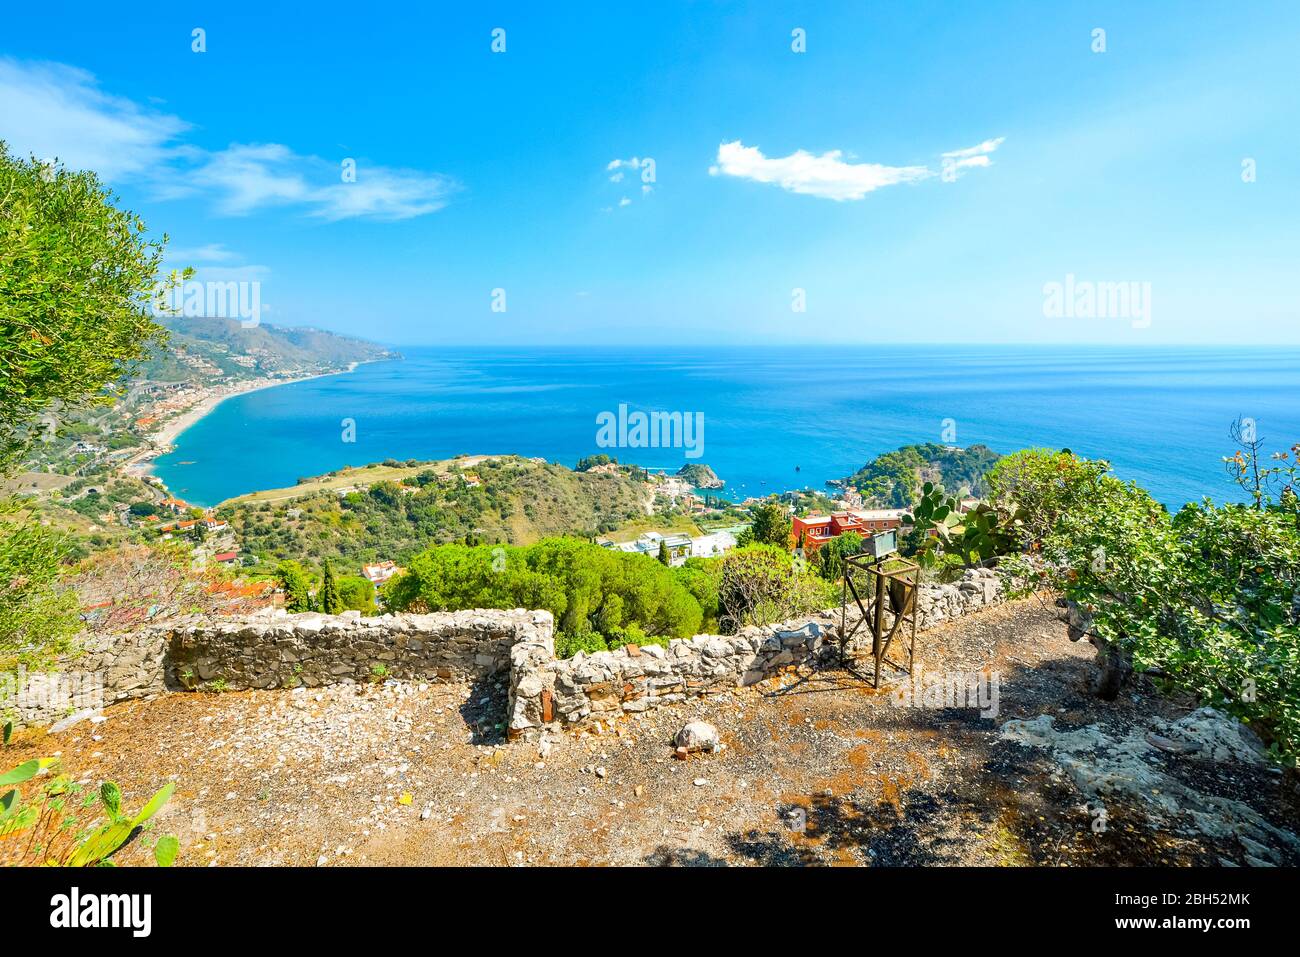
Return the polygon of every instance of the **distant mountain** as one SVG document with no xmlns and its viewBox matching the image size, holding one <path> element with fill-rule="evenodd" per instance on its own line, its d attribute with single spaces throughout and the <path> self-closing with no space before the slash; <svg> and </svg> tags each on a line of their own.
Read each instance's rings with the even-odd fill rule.
<svg viewBox="0 0 1300 957">
<path fill-rule="evenodd" d="M 352 363 L 399 357 L 397 353 L 373 343 L 310 327 L 290 328 L 264 324 L 246 328 L 238 320 L 219 318 L 167 318 L 159 322 L 170 331 L 170 340 L 138 369 L 138 378 L 163 382 L 201 379 L 210 380 L 214 371 L 236 379 L 253 378 L 289 372 L 329 371 L 345 367 Z"/>
</svg>

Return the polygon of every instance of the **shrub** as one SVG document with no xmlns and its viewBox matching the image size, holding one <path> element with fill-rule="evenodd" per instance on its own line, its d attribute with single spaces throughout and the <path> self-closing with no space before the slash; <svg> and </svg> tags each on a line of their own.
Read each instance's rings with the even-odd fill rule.
<svg viewBox="0 0 1300 957">
<path fill-rule="evenodd" d="M 1105 474 L 1105 463 L 1066 462 L 1068 480 L 1019 483 L 1055 522 L 1041 540 L 1041 561 L 1020 561 L 1016 570 L 1057 589 L 1088 617 L 1090 634 L 1108 665 L 1101 693 L 1113 698 L 1128 668 L 1148 673 L 1167 686 L 1187 692 L 1251 724 L 1264 737 L 1277 761 L 1294 767 L 1300 754 L 1300 614 L 1295 589 L 1300 577 L 1300 535 L 1295 514 L 1281 507 L 1258 509 L 1241 505 L 1190 504 L 1173 517 L 1141 488 Z"/>
<path fill-rule="evenodd" d="M 838 582 L 844 575 L 844 559 L 863 551 L 865 540 L 857 531 L 847 531 L 822 544 L 815 553 L 813 563 L 819 575 L 828 582 Z"/>
<path fill-rule="evenodd" d="M 69 539 L 21 514 L 6 514 L 6 509 L 0 505 L 0 669 L 8 670 L 22 664 L 30 668 L 48 668 L 58 656 L 69 648 L 79 626 L 77 596 L 63 583 L 64 563 L 70 556 Z"/>
<path fill-rule="evenodd" d="M 1109 464 L 1103 460 L 1086 460 L 1067 450 L 1058 451 L 1036 448 L 1019 451 L 1000 459 L 986 475 L 986 485 L 994 503 L 1009 504 L 1019 509 L 1027 545 L 1036 545 L 1054 528 L 1062 515 L 1084 504 L 1088 495 L 1096 488 L 1109 469 Z"/>
<path fill-rule="evenodd" d="M 393 609 L 449 610 L 479 608 L 529 608 L 550 610 L 557 622 L 557 653 L 596 650 L 633 640 L 628 634 L 657 643 L 697 633 L 704 617 L 700 605 L 671 570 L 648 556 L 609 550 L 577 539 L 553 538 L 526 547 L 446 545 L 430 548 L 411 561 L 406 572 L 385 589 L 386 600 Z"/>
<path fill-rule="evenodd" d="M 834 602 L 833 589 L 822 578 L 797 568 L 790 552 L 771 545 L 754 545 L 738 549 L 721 560 L 719 588 L 720 625 L 723 633 L 735 633 L 747 625 L 771 623 L 825 607 Z"/>
</svg>

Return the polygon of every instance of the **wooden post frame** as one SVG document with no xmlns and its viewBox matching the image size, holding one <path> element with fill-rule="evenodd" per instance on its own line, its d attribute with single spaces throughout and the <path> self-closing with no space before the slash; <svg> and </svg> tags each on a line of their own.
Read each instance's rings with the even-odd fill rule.
<svg viewBox="0 0 1300 957">
<path fill-rule="evenodd" d="M 910 675 L 913 669 L 917 623 L 917 602 L 920 568 L 915 562 L 896 556 L 877 557 L 867 554 L 845 557 L 841 608 L 840 653 L 841 664 L 847 668 L 850 661 L 848 650 L 849 641 L 865 624 L 872 634 L 872 653 L 874 672 L 870 679 L 873 687 L 879 689 L 881 682 L 883 665 L 888 665 L 901 673 Z M 908 641 L 906 667 L 890 659 L 889 652 L 901 628 Z M 850 595 L 862 615 L 850 629 L 846 626 Z M 854 579 L 855 571 L 866 576 L 860 587 Z M 892 617 L 887 619 L 887 610 Z"/>
</svg>

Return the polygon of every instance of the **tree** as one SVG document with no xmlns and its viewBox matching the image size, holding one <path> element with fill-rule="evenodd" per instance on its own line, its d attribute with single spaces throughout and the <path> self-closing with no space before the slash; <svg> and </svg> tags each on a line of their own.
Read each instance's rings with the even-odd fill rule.
<svg viewBox="0 0 1300 957">
<path fill-rule="evenodd" d="M 1096 646 L 1103 671 L 1096 692 L 1107 701 L 1115 698 L 1132 671 L 1154 673 L 1164 682 L 1249 723 L 1261 735 L 1278 761 L 1294 767 L 1300 759 L 1300 622 L 1295 601 L 1295 582 L 1300 579 L 1300 530 L 1294 510 L 1286 503 L 1215 505 L 1209 501 L 1187 505 L 1174 516 L 1139 487 L 1099 470 L 1071 470 L 1084 478 L 1030 557 L 1005 562 L 1007 569 L 1033 585 L 1046 585 L 1058 591 L 1070 611 L 1071 637 L 1086 637 Z M 1036 484 L 1029 483 L 1030 501 L 1041 501 Z"/>
<path fill-rule="evenodd" d="M 752 540 L 754 544 L 772 545 L 789 549 L 792 533 L 792 522 L 788 513 L 782 506 L 776 503 L 768 503 L 757 508 L 754 512 L 751 527 Z"/>
<path fill-rule="evenodd" d="M 1083 459 L 1070 451 L 1034 448 L 1019 451 L 1000 459 L 985 477 L 988 494 L 994 504 L 1015 509 L 1023 520 L 1024 545 L 1035 549 L 1055 527 L 1062 516 L 1083 507 L 1109 469 L 1107 461 Z"/>
<path fill-rule="evenodd" d="M 324 562 L 322 583 L 318 598 L 318 604 L 319 610 L 327 614 L 339 614 L 344 608 L 329 559 Z"/>
<path fill-rule="evenodd" d="M 617 459 L 613 458 L 607 454 L 601 453 L 582 458 L 575 464 L 574 471 L 579 472 L 584 472 L 589 470 L 594 467 L 601 466 L 608 464 L 617 464 Z"/>
<path fill-rule="evenodd" d="M 671 565 L 671 558 L 669 550 L 665 540 L 661 538 L 659 545 L 658 556 L 658 560 L 662 565 L 667 566 Z"/>
<path fill-rule="evenodd" d="M 309 611 L 311 606 L 307 577 L 305 571 L 297 562 L 286 560 L 279 564 L 276 574 L 277 580 L 285 595 L 285 609 L 290 612 L 302 612 Z"/>
<path fill-rule="evenodd" d="M 108 401 L 125 372 L 163 338 L 163 330 L 150 319 L 148 310 L 163 246 L 146 240 L 143 221 L 115 207 L 93 173 L 74 172 L 12 157 L 0 141 L 0 475 L 12 470 L 35 441 L 51 429 L 50 418 L 60 408 Z M 72 553 L 62 537 L 36 524 L 13 505 L 0 502 L 0 510 L 10 514 L 0 520 L 0 669 L 23 663 L 44 666 L 66 647 L 79 625 L 76 596 L 58 582 Z"/>
<path fill-rule="evenodd" d="M 821 545 L 815 553 L 817 571 L 824 580 L 837 583 L 844 574 L 844 558 L 861 553 L 865 539 L 857 531 L 847 531 Z"/>
<path fill-rule="evenodd" d="M 166 336 L 149 315 L 165 241 L 148 241 L 144 221 L 115 205 L 93 172 L 76 172 L 12 156 L 0 141 L 0 468 L 12 467 L 47 427 L 41 420 L 60 408 L 111 402 L 124 375 Z"/>
<path fill-rule="evenodd" d="M 338 579 L 338 592 L 344 610 L 355 610 L 360 611 L 364 614 L 369 614 L 375 611 L 375 587 L 368 579 L 358 576 L 343 576 Z"/>
</svg>

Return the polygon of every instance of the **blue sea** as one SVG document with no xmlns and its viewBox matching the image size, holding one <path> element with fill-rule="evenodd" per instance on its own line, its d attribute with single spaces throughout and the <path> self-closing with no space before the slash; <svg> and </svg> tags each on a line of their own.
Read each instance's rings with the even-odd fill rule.
<svg viewBox="0 0 1300 957">
<path fill-rule="evenodd" d="M 1288 448 L 1300 438 L 1300 349 L 901 346 L 851 347 L 584 348 L 408 348 L 401 359 L 363 365 L 350 373 L 293 383 L 231 398 L 179 437 L 175 451 L 157 460 L 156 472 L 180 497 L 205 506 L 254 490 L 293 485 L 299 478 L 386 459 L 444 459 L 460 454 L 517 453 L 572 465 L 581 457 L 602 451 L 649 468 L 674 471 L 691 460 L 709 464 L 727 483 L 725 494 L 734 498 L 809 487 L 849 474 L 876 455 L 904 444 L 930 442 L 967 446 L 980 442 L 1003 454 L 1027 446 L 1068 447 L 1083 455 L 1108 458 L 1121 478 L 1135 480 L 1172 508 L 1208 495 L 1219 500 L 1241 498 L 1224 474 L 1221 457 L 1232 452 L 1227 428 L 1237 415 L 1252 417 L 1270 450 Z M 702 455 L 688 459 L 685 448 L 602 448 L 597 445 L 598 415 L 618 412 L 620 404 L 632 411 L 703 413 Z M 345 441 L 347 419 L 355 423 L 355 442 Z"/>
</svg>

